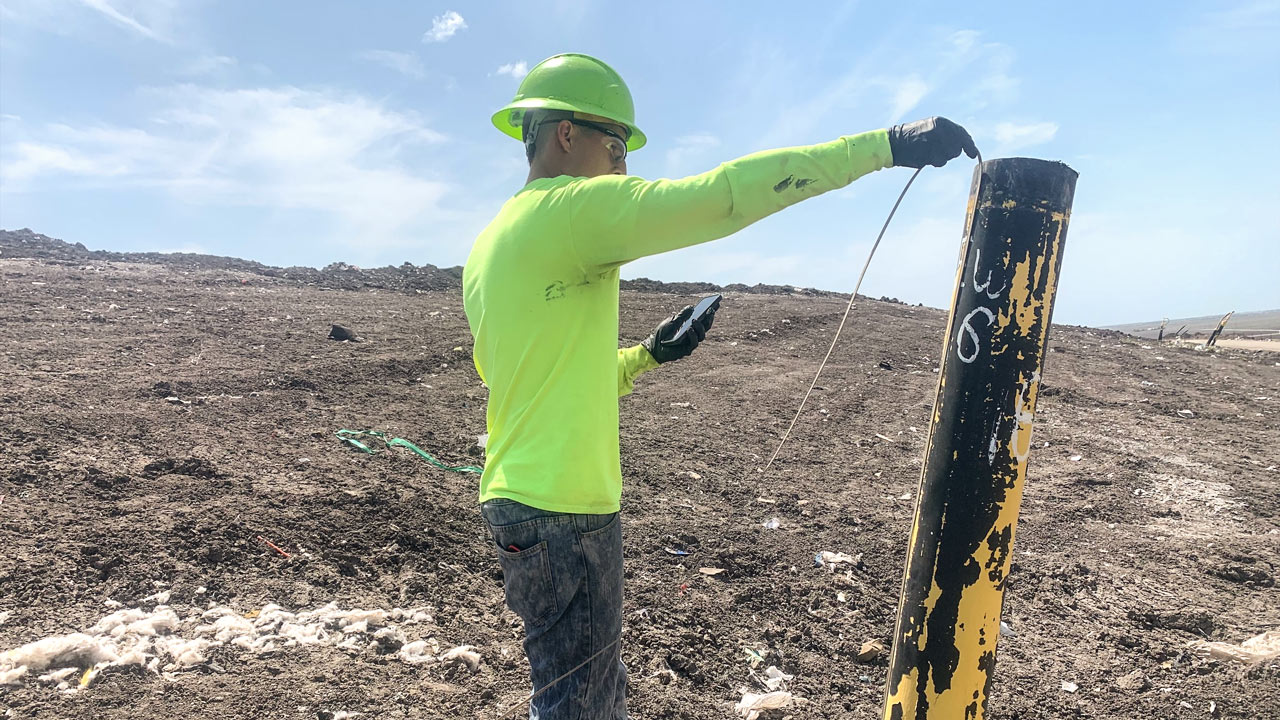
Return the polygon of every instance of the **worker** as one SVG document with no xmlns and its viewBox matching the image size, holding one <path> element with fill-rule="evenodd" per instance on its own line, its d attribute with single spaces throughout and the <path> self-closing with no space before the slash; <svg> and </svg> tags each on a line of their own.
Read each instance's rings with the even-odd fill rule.
<svg viewBox="0 0 1280 720">
<path fill-rule="evenodd" d="M 540 63 L 523 79 L 513 101 L 492 116 L 498 130 L 523 142 L 530 169 L 526 184 L 508 200 L 474 243 L 463 272 L 464 307 L 474 342 L 474 364 L 488 389 L 486 461 L 478 495 L 503 573 L 506 604 L 523 621 L 532 685 L 530 719 L 625 719 L 626 671 L 620 659 L 623 589 L 618 398 L 631 392 L 638 375 L 691 354 L 713 324 L 714 311 L 704 316 L 675 343 L 670 342 L 693 307 L 666 319 L 641 344 L 618 350 L 619 267 L 633 260 L 725 237 L 785 207 L 848 184 L 867 173 L 894 166 L 941 166 L 963 152 L 974 158 L 977 151 L 967 131 L 947 119 L 935 118 L 844 137 L 826 143 L 754 153 L 685 179 L 649 181 L 626 174 L 628 152 L 640 149 L 647 139 L 636 124 L 632 95 L 620 75 L 604 62 L 582 54 L 559 54 Z"/>
</svg>

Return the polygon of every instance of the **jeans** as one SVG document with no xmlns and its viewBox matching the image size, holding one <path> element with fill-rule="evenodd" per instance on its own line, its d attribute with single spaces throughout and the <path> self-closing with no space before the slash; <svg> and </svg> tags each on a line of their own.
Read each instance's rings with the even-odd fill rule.
<svg viewBox="0 0 1280 720">
<path fill-rule="evenodd" d="M 524 649 L 531 667 L 532 692 L 537 693 L 611 643 L 608 649 L 531 700 L 530 720 L 625 720 L 626 670 L 620 659 L 620 637 L 622 622 L 623 577 L 621 529 L 618 514 L 572 514 L 540 510 L 501 497 L 483 503 L 481 509 L 490 531 L 503 572 L 506 605 L 523 620 L 525 629 Z"/>
</svg>

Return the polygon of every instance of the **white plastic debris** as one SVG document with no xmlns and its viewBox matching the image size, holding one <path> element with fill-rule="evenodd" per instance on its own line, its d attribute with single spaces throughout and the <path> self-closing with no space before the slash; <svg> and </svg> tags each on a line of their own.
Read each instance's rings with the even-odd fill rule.
<svg viewBox="0 0 1280 720">
<path fill-rule="evenodd" d="M 1181 409 L 1176 412 L 1180 416 L 1189 418 L 1194 416 L 1194 412 L 1189 409 Z"/>
<path fill-rule="evenodd" d="M 765 671 L 765 678 L 763 682 L 769 691 L 784 690 L 787 682 L 791 681 L 795 676 L 784 673 L 775 666 L 770 665 Z"/>
<path fill-rule="evenodd" d="M 28 667 L 24 665 L 8 670 L 0 670 L 0 686 L 19 684 L 20 679 L 28 673 Z"/>
<path fill-rule="evenodd" d="M 1197 641 L 1190 645 L 1202 654 L 1221 659 L 1230 660 L 1248 664 L 1253 664 L 1280 659 L 1280 630 L 1272 630 L 1247 639 L 1238 645 L 1222 642 Z"/>
<path fill-rule="evenodd" d="M 774 517 L 762 523 L 762 526 L 767 529 L 777 529 L 780 525 L 778 518 Z"/>
<path fill-rule="evenodd" d="M 1082 456 L 1080 455 L 1073 455 L 1068 459 L 1072 462 L 1078 462 L 1082 460 Z"/>
<path fill-rule="evenodd" d="M 152 609 L 122 608 L 103 617 L 86 632 L 49 637 L 0 653 L 0 686 L 26 682 L 34 678 L 72 692 L 89 686 L 101 671 L 109 667 L 136 665 L 174 681 L 178 672 L 209 664 L 209 650 L 226 645 L 257 654 L 295 646 L 326 645 L 352 652 L 387 652 L 386 646 L 392 642 L 401 645 L 396 657 L 408 663 L 457 661 L 477 670 L 482 658 L 471 646 L 460 646 L 441 656 L 439 643 L 433 638 L 408 642 L 395 622 L 405 625 L 433 622 L 430 608 L 345 610 L 332 603 L 313 610 L 294 613 L 272 603 L 248 614 L 214 605 L 183 623 L 169 606 L 161 604 Z M 163 591 L 143 602 L 166 601 L 170 591 Z M 68 678 L 82 672 L 78 683 Z M 36 678 L 36 674 L 47 669 L 53 670 Z"/>
<path fill-rule="evenodd" d="M 1074 683 L 1065 680 L 1061 682 L 1061 689 L 1066 692 L 1071 693 L 1075 693 L 1078 689 L 1078 685 Z"/>
<path fill-rule="evenodd" d="M 1000 636 L 1015 637 L 1017 633 L 1006 622 L 1002 620 L 1000 623 Z"/>
<path fill-rule="evenodd" d="M 468 645 L 463 645 L 451 649 L 438 657 L 441 662 L 458 661 L 464 664 L 473 671 L 478 670 L 481 659 L 479 653 L 475 652 L 473 647 Z"/>
<path fill-rule="evenodd" d="M 776 691 L 763 694 L 745 692 L 741 701 L 735 706 L 735 710 L 742 715 L 745 720 L 756 720 L 763 711 L 773 709 L 779 709 L 789 707 L 793 701 L 793 697 L 790 692 L 782 691 Z"/>
<path fill-rule="evenodd" d="M 100 662 L 113 662 L 119 657 L 109 638 L 97 637 L 82 633 L 76 633 L 68 635 L 46 638 L 0 654 L 0 671 L 24 667 L 34 672 L 51 667 L 63 667 L 70 666 L 87 667 Z"/>
<path fill-rule="evenodd" d="M 850 556 L 842 552 L 822 551 L 815 555 L 814 560 L 815 567 L 825 567 L 831 572 L 835 572 L 835 565 L 846 564 L 851 564 L 856 565 L 861 561 L 862 555 Z"/>
<path fill-rule="evenodd" d="M 62 682 L 72 675 L 79 671 L 79 668 L 73 667 L 67 667 L 38 676 L 38 681 L 55 684 Z"/>
</svg>

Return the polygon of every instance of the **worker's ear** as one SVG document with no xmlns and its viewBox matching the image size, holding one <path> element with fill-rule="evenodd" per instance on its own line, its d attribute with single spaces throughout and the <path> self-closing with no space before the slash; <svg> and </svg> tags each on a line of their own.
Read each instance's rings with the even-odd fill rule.
<svg viewBox="0 0 1280 720">
<path fill-rule="evenodd" d="M 571 133 L 572 135 L 573 124 L 567 120 L 562 120 L 555 125 L 555 141 L 561 151 L 567 154 L 570 152 L 572 145 Z"/>
</svg>

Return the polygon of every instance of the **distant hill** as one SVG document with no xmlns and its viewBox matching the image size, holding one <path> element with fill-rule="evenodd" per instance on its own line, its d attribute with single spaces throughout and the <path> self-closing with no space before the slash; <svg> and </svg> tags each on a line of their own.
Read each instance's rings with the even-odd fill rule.
<svg viewBox="0 0 1280 720">
<path fill-rule="evenodd" d="M 463 267 L 439 268 L 430 264 L 419 266 L 406 262 L 399 266 L 363 268 L 339 262 L 320 269 L 302 266 L 280 268 L 237 258 L 191 253 L 121 252 L 89 249 L 81 243 L 70 243 L 25 229 L 0 231 L 0 258 L 34 258 L 58 262 L 124 262 L 158 264 L 192 271 L 213 269 L 247 273 L 336 289 L 380 288 L 409 291 L 460 290 Z M 838 296 L 842 293 L 790 286 L 761 284 L 749 285 L 736 283 L 723 286 L 702 282 L 666 282 L 642 278 L 621 281 L 621 290 L 690 295 L 726 291 L 771 295 Z M 895 298 L 881 297 L 884 301 L 903 304 Z"/>
<path fill-rule="evenodd" d="M 1222 337 L 1230 337 L 1260 339 L 1280 339 L 1280 309 L 1260 311 L 1237 312 L 1232 316 L 1223 332 Z M 1225 312 L 1221 314 L 1188 318 L 1169 319 L 1165 331 L 1165 336 L 1169 337 L 1185 326 L 1182 336 L 1205 337 L 1215 328 Z M 1134 336 L 1153 339 L 1157 337 L 1161 320 L 1109 326 L 1105 329 L 1116 330 Z"/>
</svg>

